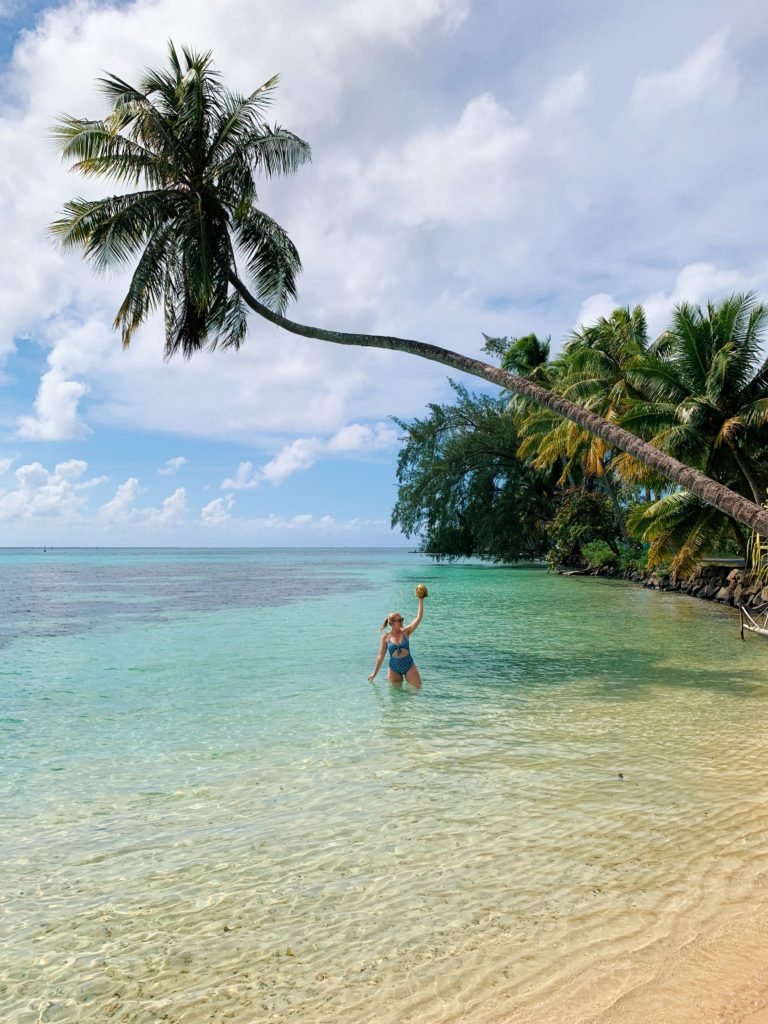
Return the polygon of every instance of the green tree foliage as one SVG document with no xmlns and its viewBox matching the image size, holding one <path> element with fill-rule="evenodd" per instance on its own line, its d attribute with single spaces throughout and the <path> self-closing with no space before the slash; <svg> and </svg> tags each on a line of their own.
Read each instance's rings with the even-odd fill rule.
<svg viewBox="0 0 768 1024">
<path fill-rule="evenodd" d="M 616 309 L 609 317 L 600 318 L 595 325 L 575 331 L 566 342 L 563 352 L 550 368 L 547 378 L 552 389 L 612 422 L 618 422 L 632 400 L 641 396 L 628 378 L 630 368 L 643 359 L 648 343 L 645 315 L 641 307 Z M 617 452 L 604 440 L 542 407 L 531 407 L 521 426 L 521 454 L 532 458 L 535 465 L 541 468 L 560 466 L 560 483 L 576 482 L 584 477 L 601 479 L 610 498 L 614 495 L 621 475 L 620 467 L 636 467 L 635 461 L 624 456 L 622 462 L 616 459 Z"/>
<path fill-rule="evenodd" d="M 674 311 L 670 327 L 629 370 L 627 375 L 639 394 L 629 402 L 621 420 L 624 425 L 658 447 L 702 471 L 737 492 L 763 502 L 768 481 L 768 362 L 762 350 L 768 310 L 750 294 L 732 296 L 705 309 L 683 302 Z M 650 544 L 649 564 L 670 560 L 673 573 L 684 574 L 693 568 L 698 558 L 734 543 L 743 554 L 748 540 L 735 520 L 686 492 L 673 491 L 633 515 L 632 524 Z"/>
<path fill-rule="evenodd" d="M 649 544 L 648 565 L 652 568 L 661 564 L 668 564 L 673 574 L 684 576 L 694 568 L 700 558 L 713 554 L 734 553 L 746 557 L 746 541 L 737 524 L 716 510 L 685 491 L 675 491 L 646 506 L 637 505 L 630 513 L 629 520 L 633 532 Z"/>
<path fill-rule="evenodd" d="M 759 500 L 768 481 L 768 361 L 763 358 L 761 344 L 768 311 L 750 295 L 736 295 L 702 310 L 684 302 L 675 310 L 670 329 L 649 345 L 644 310 L 621 308 L 587 328 L 574 332 L 557 358 L 549 360 L 549 344 L 532 335 L 517 339 L 485 337 L 485 350 L 515 375 L 535 377 L 539 383 L 613 422 L 622 421 L 657 446 L 694 465 L 736 491 Z M 685 574 L 705 555 L 730 551 L 745 553 L 748 538 L 735 520 L 687 491 L 670 487 L 669 482 L 590 432 L 546 409 L 506 392 L 499 401 L 507 400 L 508 417 L 484 421 L 485 450 L 493 433 L 496 445 L 512 450 L 518 434 L 517 458 L 567 491 L 560 497 L 558 510 L 549 523 L 550 561 L 579 567 L 609 546 L 616 565 L 633 568 L 647 561 L 649 565 L 668 564 L 674 574 Z M 433 448 L 440 488 L 422 502 L 422 518 L 410 524 L 426 528 L 433 549 L 502 557 L 493 511 L 486 501 L 501 502 L 493 487 L 481 485 L 494 475 L 489 462 L 482 473 L 483 451 L 475 448 L 472 477 L 457 474 L 447 488 L 442 453 Z M 426 435 L 414 428 L 401 469 L 401 509 L 414 513 L 416 492 L 405 489 L 406 471 L 416 466 L 415 447 L 426 442 Z M 433 407 L 433 416 L 421 426 L 449 422 L 454 428 L 461 411 L 458 407 Z M 469 512 L 485 525 L 481 543 Z M 419 487 L 429 480 L 425 461 L 420 466 Z M 465 418 L 470 398 L 465 391 L 461 394 Z"/>
<path fill-rule="evenodd" d="M 650 348 L 644 359 L 630 367 L 628 377 L 641 393 L 621 418 L 623 423 L 661 449 L 679 456 L 752 495 L 756 501 L 764 501 L 768 472 L 766 445 L 768 438 L 768 363 L 763 348 L 768 309 L 749 294 L 732 296 L 718 304 L 708 304 L 705 310 L 685 302 L 675 308 L 671 325 Z"/>
<path fill-rule="evenodd" d="M 554 512 L 553 488 L 545 476 L 517 458 L 518 436 L 513 416 L 508 412 L 506 399 L 473 394 L 459 384 L 451 383 L 457 398 L 453 404 L 431 404 L 428 417 L 407 422 L 396 420 L 405 435 L 397 464 L 398 496 L 392 515 L 393 526 L 400 526 L 407 536 L 420 535 L 422 550 L 446 558 L 475 555 L 503 561 L 543 557 L 548 545 L 544 524 Z"/>
<path fill-rule="evenodd" d="M 603 494 L 574 487 L 564 493 L 554 516 L 547 527 L 552 547 L 548 559 L 549 563 L 573 566 L 579 566 L 585 561 L 583 548 L 587 545 L 597 542 L 607 546 L 616 558 L 620 554 L 614 511 L 608 498 Z"/>
<path fill-rule="evenodd" d="M 599 569 L 605 566 L 614 566 L 618 560 L 618 556 L 605 541 L 595 540 L 581 545 L 582 555 L 588 567 L 594 569 Z"/>
<path fill-rule="evenodd" d="M 497 338 L 484 335 L 485 343 L 482 351 L 498 358 L 503 370 L 522 376 L 548 387 L 550 386 L 549 376 L 551 339 L 542 340 L 534 333 L 510 340 L 507 336 Z"/>
<path fill-rule="evenodd" d="M 761 349 L 768 311 L 750 295 L 735 295 L 703 309 L 685 302 L 675 309 L 669 329 L 650 345 L 643 309 L 619 308 L 592 326 L 574 331 L 557 358 L 543 367 L 535 355 L 525 363 L 526 344 L 511 343 L 504 352 L 497 342 L 494 351 L 520 374 L 532 366 L 550 389 L 649 440 L 652 444 L 741 494 L 762 502 L 768 482 L 768 364 Z M 519 454 L 538 468 L 556 470 L 561 486 L 599 486 L 611 501 L 624 543 L 630 543 L 630 532 L 650 545 L 649 563 L 669 562 L 674 573 L 688 573 L 702 556 L 727 550 L 745 551 L 748 538 L 734 519 L 691 494 L 671 486 L 666 478 L 551 410 L 531 403 L 516 406 L 521 417 Z"/>
</svg>

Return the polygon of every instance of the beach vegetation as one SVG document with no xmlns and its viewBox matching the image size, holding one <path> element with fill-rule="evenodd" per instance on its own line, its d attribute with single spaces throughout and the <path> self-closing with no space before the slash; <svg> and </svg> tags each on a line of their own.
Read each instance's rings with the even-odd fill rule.
<svg viewBox="0 0 768 1024">
<path fill-rule="evenodd" d="M 611 552 L 614 562 L 619 556 L 619 540 L 613 508 L 609 500 L 603 493 L 582 488 L 572 488 L 563 492 L 556 513 L 546 526 L 552 554 L 550 561 L 558 565 L 579 566 L 589 561 L 584 548 L 591 544 L 599 544 L 601 552 L 606 548 Z"/>
<path fill-rule="evenodd" d="M 617 553 L 606 543 L 600 540 L 596 540 L 583 545 L 581 550 L 582 556 L 588 568 L 598 569 L 609 566 L 613 566 L 617 563 L 618 557 Z"/>
<path fill-rule="evenodd" d="M 620 543 L 616 567 L 619 573 L 623 574 L 644 573 L 648 567 L 648 544 L 632 540 L 628 543 Z"/>
<path fill-rule="evenodd" d="M 644 359 L 633 365 L 629 374 L 640 393 L 628 406 L 621 422 L 659 448 L 699 468 L 731 489 L 763 502 L 768 478 L 768 363 L 762 350 L 768 309 L 751 294 L 733 295 L 719 303 L 708 303 L 704 309 L 684 302 L 675 309 L 670 326 L 650 347 Z M 751 535 L 737 520 L 708 505 L 689 493 L 677 491 L 663 495 L 634 513 L 634 525 L 650 543 L 649 564 L 670 558 L 673 573 L 684 575 L 692 570 L 699 558 L 714 551 L 732 551 L 746 559 Z M 642 479 L 642 471 L 634 473 L 634 479 Z"/>
<path fill-rule="evenodd" d="M 702 309 L 684 302 L 674 310 L 670 326 L 651 344 L 642 308 L 619 308 L 593 325 L 571 333 L 556 357 L 549 359 L 550 344 L 530 335 L 520 339 L 486 338 L 486 351 L 518 375 L 535 375 L 540 383 L 614 422 L 623 422 L 658 447 L 697 467 L 738 493 L 762 502 L 768 477 L 768 362 L 763 358 L 762 345 L 767 315 L 765 306 L 749 294 L 732 296 Z M 667 566 L 674 578 L 692 573 L 701 558 L 717 554 L 736 555 L 755 562 L 754 553 L 765 548 L 734 516 L 728 515 L 576 424 L 505 390 L 501 395 L 520 439 L 515 456 L 545 476 L 555 488 L 557 512 L 546 524 L 549 564 L 580 567 L 612 564 L 622 574 Z"/>
</svg>

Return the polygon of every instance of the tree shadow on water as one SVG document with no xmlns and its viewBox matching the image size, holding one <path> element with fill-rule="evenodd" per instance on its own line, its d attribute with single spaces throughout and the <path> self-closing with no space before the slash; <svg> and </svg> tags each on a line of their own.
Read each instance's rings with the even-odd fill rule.
<svg viewBox="0 0 768 1024">
<path fill-rule="evenodd" d="M 613 650 L 608 658 L 594 652 L 554 651 L 511 652 L 490 650 L 487 646 L 478 649 L 466 659 L 471 670 L 458 673 L 451 660 L 437 653 L 423 670 L 426 694 L 431 698 L 454 701 L 477 700 L 481 690 L 497 696 L 504 693 L 511 697 L 530 699 L 531 692 L 537 690 L 551 694 L 556 688 L 563 691 L 563 699 L 568 699 L 567 691 L 578 689 L 581 699 L 587 686 L 591 695 L 611 700 L 646 701 L 657 688 L 703 690 L 744 698 L 761 698 L 768 695 L 768 666 L 756 665 L 755 660 L 744 648 L 724 649 L 721 663 L 711 665 L 670 663 L 669 652 L 635 645 L 623 649 L 618 657 Z M 435 679 L 430 687 L 430 670 Z M 442 680 L 451 680 L 447 689 Z"/>
</svg>

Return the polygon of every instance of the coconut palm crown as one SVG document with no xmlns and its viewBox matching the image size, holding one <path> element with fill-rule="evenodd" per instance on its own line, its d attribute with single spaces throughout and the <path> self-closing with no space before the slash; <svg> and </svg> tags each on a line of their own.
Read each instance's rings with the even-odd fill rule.
<svg viewBox="0 0 768 1024">
<path fill-rule="evenodd" d="M 627 377 L 628 369 L 643 357 L 648 346 L 647 328 L 644 310 L 638 306 L 631 310 L 626 307 L 617 308 L 609 317 L 602 317 L 593 325 L 572 332 L 563 352 L 550 368 L 551 387 L 569 399 L 591 410 L 610 422 L 617 423 L 627 404 L 636 393 Z M 586 477 L 604 477 L 609 461 L 615 471 L 615 455 L 609 443 L 574 423 L 563 419 L 540 407 L 532 407 L 522 423 L 520 454 L 532 458 L 535 468 L 546 469 L 558 464 L 561 469 L 560 483 L 564 484 L 571 474 L 581 469 Z M 630 458 L 624 466 L 635 464 Z"/>
<path fill-rule="evenodd" d="M 224 88 L 213 66 L 211 55 L 169 45 L 169 68 L 146 71 L 135 87 L 110 73 L 98 82 L 111 104 L 111 112 L 101 121 L 61 115 L 52 133 L 64 157 L 80 173 L 134 186 L 136 191 L 95 200 L 77 198 L 67 203 L 52 230 L 66 248 L 80 248 L 96 268 L 123 270 L 138 258 L 127 294 L 114 320 L 125 346 L 150 314 L 164 308 L 167 357 L 179 352 L 187 357 L 203 347 L 239 347 L 246 334 L 246 305 L 241 295 L 230 287 L 230 275 L 237 272 L 238 257 L 258 299 L 279 314 L 296 294 L 296 278 L 301 266 L 297 250 L 282 227 L 258 207 L 255 177 L 292 173 L 311 158 L 310 146 L 296 135 L 263 119 L 278 82 L 275 76 L 246 97 Z"/>
<path fill-rule="evenodd" d="M 667 452 L 759 502 L 765 501 L 768 472 L 765 453 L 768 436 L 768 362 L 764 350 L 764 338 L 768 320 L 768 308 L 751 293 L 732 295 L 718 303 L 707 303 L 706 310 L 685 301 L 674 309 L 671 326 L 650 347 L 645 359 L 631 364 L 628 375 L 645 397 L 632 403 L 620 422 Z"/>
</svg>

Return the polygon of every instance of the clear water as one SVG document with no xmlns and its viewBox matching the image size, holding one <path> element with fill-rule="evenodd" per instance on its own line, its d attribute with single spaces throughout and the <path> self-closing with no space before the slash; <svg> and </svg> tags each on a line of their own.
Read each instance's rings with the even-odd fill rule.
<svg viewBox="0 0 768 1024">
<path fill-rule="evenodd" d="M 604 580 L 552 577 L 540 570 L 472 565 L 437 566 L 406 552 L 349 550 L 0 551 L 0 1019 L 17 1022 L 359 1022 L 516 1021 L 545 1024 L 602 1019 L 674 956 L 762 898 L 768 844 L 764 737 L 768 716 L 768 646 L 752 636 L 742 644 L 733 610 Z M 376 657 L 379 624 L 390 609 L 415 613 L 414 585 L 423 580 L 430 588 L 424 623 L 411 642 L 425 685 L 420 692 L 365 681 Z"/>
</svg>

